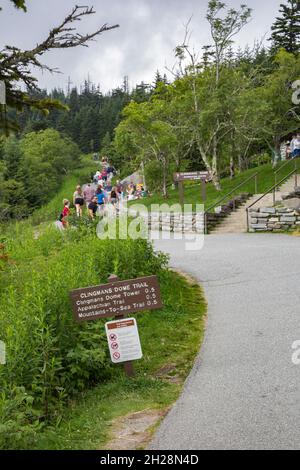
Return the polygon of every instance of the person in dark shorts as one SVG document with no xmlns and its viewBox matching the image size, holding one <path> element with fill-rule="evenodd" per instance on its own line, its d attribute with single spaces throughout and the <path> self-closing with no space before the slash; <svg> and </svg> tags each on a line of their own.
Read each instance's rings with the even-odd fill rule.
<svg viewBox="0 0 300 470">
<path fill-rule="evenodd" d="M 80 185 L 78 185 L 73 195 L 73 203 L 76 209 L 76 213 L 78 217 L 81 217 L 82 215 L 82 208 L 84 204 L 84 196 Z"/>
<path fill-rule="evenodd" d="M 70 203 L 68 199 L 64 199 L 63 201 L 64 207 L 58 219 L 59 222 L 61 222 L 62 226 L 64 229 L 68 227 L 69 225 L 68 221 L 68 217 L 70 213 Z"/>
<path fill-rule="evenodd" d="M 90 218 L 94 219 L 97 213 L 98 207 L 97 197 L 95 196 L 89 204 L 88 207 L 88 213 Z"/>
<path fill-rule="evenodd" d="M 112 188 L 110 195 L 110 203 L 115 206 L 117 203 L 119 198 L 118 193 L 116 188 L 114 188 L 116 187 Z"/>
</svg>

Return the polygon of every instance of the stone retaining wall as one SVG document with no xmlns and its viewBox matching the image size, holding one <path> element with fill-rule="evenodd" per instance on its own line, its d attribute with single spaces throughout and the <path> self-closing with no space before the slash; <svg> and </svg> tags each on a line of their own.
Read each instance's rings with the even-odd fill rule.
<svg viewBox="0 0 300 470">
<path fill-rule="evenodd" d="M 154 230 L 172 232 L 195 233 L 204 233 L 204 213 L 193 214 L 189 213 L 184 214 L 168 213 L 154 213 L 152 212 L 148 214 L 139 213 L 129 210 L 129 215 L 135 217 L 141 216 L 144 220 L 146 225 L 148 225 L 149 229 Z"/>
<path fill-rule="evenodd" d="M 204 213 L 186 213 L 182 214 L 172 213 L 166 213 L 162 212 L 158 213 L 150 212 L 148 214 L 130 209 L 127 209 L 128 215 L 135 217 L 140 216 L 144 218 L 146 224 L 153 230 L 159 230 L 171 232 L 196 233 L 204 233 Z M 218 212 L 211 212 L 206 214 L 207 229 L 208 233 L 226 218 L 231 213 L 247 201 L 253 194 L 244 193 L 234 197 L 224 204 L 220 206 Z"/>
<path fill-rule="evenodd" d="M 285 231 L 296 228 L 300 226 L 300 213 L 294 210 L 282 207 L 278 208 L 268 207 L 263 208 L 253 209 L 249 209 L 249 227 L 251 232 L 264 231 L 271 231 L 276 232 Z"/>
</svg>

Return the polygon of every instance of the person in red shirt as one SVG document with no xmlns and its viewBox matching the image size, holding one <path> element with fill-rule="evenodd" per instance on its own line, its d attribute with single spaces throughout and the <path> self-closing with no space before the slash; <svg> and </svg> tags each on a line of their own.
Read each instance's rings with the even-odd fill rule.
<svg viewBox="0 0 300 470">
<path fill-rule="evenodd" d="M 70 213 L 70 204 L 69 200 L 65 199 L 64 198 L 63 204 L 64 202 L 64 207 L 60 215 L 60 217 L 59 219 L 62 223 L 64 227 L 65 228 L 69 226 L 68 219 L 68 217 Z"/>
</svg>

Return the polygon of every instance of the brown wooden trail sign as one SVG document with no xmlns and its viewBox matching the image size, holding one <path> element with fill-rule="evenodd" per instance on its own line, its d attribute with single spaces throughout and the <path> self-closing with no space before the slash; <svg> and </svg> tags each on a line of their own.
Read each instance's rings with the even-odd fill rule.
<svg viewBox="0 0 300 470">
<path fill-rule="evenodd" d="M 130 280 L 120 281 L 116 275 L 109 276 L 109 283 L 96 286 L 73 290 L 70 294 L 75 321 L 79 322 L 90 321 L 109 317 L 113 317 L 117 320 L 123 319 L 130 314 L 146 310 L 159 309 L 163 307 L 160 294 L 160 289 L 157 276 L 149 276 Z M 130 377 L 134 376 L 134 369 L 131 361 L 124 362 L 125 374 Z"/>
<path fill-rule="evenodd" d="M 197 172 L 186 172 L 174 173 L 174 181 L 179 183 L 179 194 L 180 204 L 183 205 L 184 203 L 184 191 L 183 182 L 186 181 L 201 181 L 202 201 L 205 202 L 206 200 L 206 183 L 210 181 L 211 177 L 210 172 L 206 171 L 199 171 Z"/>
<path fill-rule="evenodd" d="M 149 276 L 131 280 L 117 281 L 106 284 L 74 290 L 70 293 L 75 320 L 81 322 L 95 320 L 102 318 L 123 316 L 145 310 L 160 309 L 162 305 L 158 280 L 156 276 Z"/>
<path fill-rule="evenodd" d="M 174 180 L 178 182 L 183 181 L 192 181 L 203 180 L 207 182 L 210 178 L 210 173 L 207 171 L 199 171 L 195 172 L 186 172 L 174 173 Z"/>
</svg>

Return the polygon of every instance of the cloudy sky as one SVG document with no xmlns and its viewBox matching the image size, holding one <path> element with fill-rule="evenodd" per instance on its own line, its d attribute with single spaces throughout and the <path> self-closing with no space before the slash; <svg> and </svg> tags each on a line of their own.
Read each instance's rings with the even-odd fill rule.
<svg viewBox="0 0 300 470">
<path fill-rule="evenodd" d="M 86 18 L 79 25 L 79 32 L 91 32 L 104 23 L 120 24 L 120 28 L 104 34 L 87 48 L 82 47 L 71 50 L 65 50 L 48 53 L 44 58 L 45 63 L 59 68 L 63 74 L 39 74 L 40 86 L 50 88 L 55 87 L 67 88 L 68 75 L 77 86 L 89 75 L 92 81 L 100 84 L 103 92 L 120 85 L 125 75 L 129 75 L 129 82 L 131 86 L 143 80 L 152 83 L 157 68 L 164 74 L 166 65 L 170 67 L 174 64 L 173 49 L 183 40 L 184 25 L 193 14 L 191 26 L 192 34 L 191 44 L 198 50 L 210 42 L 209 28 L 205 16 L 208 0 L 84 0 L 81 4 L 94 6 L 96 14 Z M 30 48 L 43 39 L 50 28 L 57 25 L 78 1 L 74 0 L 27 0 L 28 10 L 26 14 L 13 8 L 8 0 L 0 0 L 3 10 L 0 14 L 0 48 L 6 44 L 15 45 L 22 48 Z M 227 0 L 228 6 L 237 7 L 243 2 L 253 9 L 252 21 L 236 38 L 237 44 L 243 47 L 247 44 L 252 45 L 255 40 L 269 34 L 270 27 L 283 0 Z"/>
</svg>

